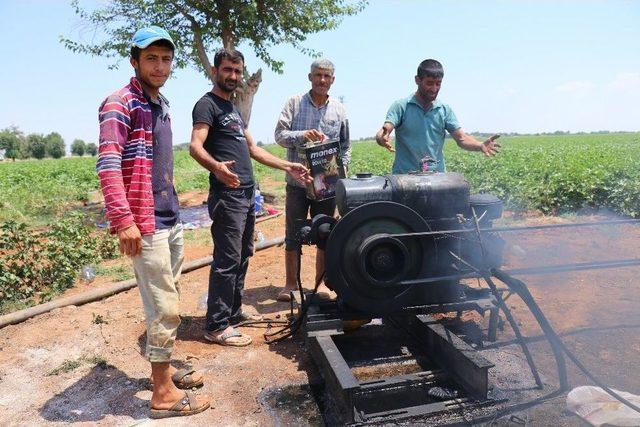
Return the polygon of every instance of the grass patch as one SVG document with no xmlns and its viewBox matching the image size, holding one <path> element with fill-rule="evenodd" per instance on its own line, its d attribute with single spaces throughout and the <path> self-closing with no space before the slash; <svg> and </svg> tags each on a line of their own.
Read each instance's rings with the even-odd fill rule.
<svg viewBox="0 0 640 427">
<path fill-rule="evenodd" d="M 119 261 L 121 262 L 117 264 L 103 265 L 98 265 L 95 269 L 97 275 L 110 277 L 112 279 L 117 282 L 122 281 L 128 280 L 134 277 L 134 274 L 131 266 L 124 261 Z"/>
<path fill-rule="evenodd" d="M 67 360 L 63 361 L 61 365 L 47 373 L 47 376 L 55 376 L 73 371 L 82 365 L 82 358 L 75 360 Z"/>
<path fill-rule="evenodd" d="M 99 231 L 89 223 L 86 217 L 78 215 L 69 215 L 65 218 L 51 225 L 49 229 L 42 231 L 33 228 L 26 224 L 12 221 L 0 222 L 0 301 L 21 301 L 32 300 L 38 303 L 47 301 L 74 285 L 83 266 L 91 263 L 114 258 L 117 252 L 116 242 L 104 232 Z"/>
<path fill-rule="evenodd" d="M 102 315 L 93 313 L 93 318 L 92 323 L 95 324 L 108 324 L 108 323 L 104 318 Z"/>
<path fill-rule="evenodd" d="M 95 170 L 96 157 L 75 157 L 58 159 L 28 160 L 17 162 L 0 162 L 0 221 L 12 220 L 27 221 L 33 226 L 40 226 L 45 225 L 64 214 L 72 207 L 81 207 L 88 199 L 88 193 L 98 188 L 98 180 Z"/>
<path fill-rule="evenodd" d="M 505 137 L 500 139 L 503 149 L 499 155 L 491 159 L 459 149 L 452 140 L 447 139 L 444 150 L 448 170 L 463 173 L 468 179 L 474 191 L 490 191 L 504 199 L 510 209 L 525 210 L 536 209 L 548 214 L 581 209 L 588 207 L 604 207 L 625 215 L 638 215 L 640 171 L 637 166 L 640 161 L 640 133 L 552 135 Z M 15 162 L 0 162 L 0 222 L 11 219 L 29 221 L 30 225 L 43 226 L 66 214 L 69 210 L 81 208 L 90 198 L 90 193 L 100 188 L 95 170 L 95 157 L 34 160 Z M 390 172 L 394 156 L 371 141 L 352 142 L 352 159 L 349 174 L 368 171 L 378 175 Z M 174 151 L 174 176 L 178 193 L 194 190 L 207 191 L 209 173 L 192 159 L 187 151 Z M 255 178 L 270 192 L 282 193 L 284 189 L 284 172 L 253 162 Z M 278 145 L 267 145 L 264 149 L 281 158 L 286 158 L 286 150 Z"/>
<path fill-rule="evenodd" d="M 196 246 L 208 246 L 212 244 L 211 233 L 208 227 L 199 228 L 190 230 L 184 230 L 184 238 L 185 244 Z"/>
<path fill-rule="evenodd" d="M 109 364 L 107 360 L 103 357 L 102 356 L 94 355 L 95 356 L 85 357 L 83 360 L 87 363 L 91 365 L 96 366 L 104 370 L 106 369 L 115 368 L 113 365 Z"/>
<path fill-rule="evenodd" d="M 31 307 L 36 305 L 36 301 L 32 300 L 21 300 L 17 301 L 7 300 L 0 302 L 0 315 L 2 315 Z"/>
<path fill-rule="evenodd" d="M 46 374 L 48 376 L 55 376 L 66 373 L 70 372 L 78 368 L 84 364 L 88 364 L 92 366 L 96 366 L 104 370 L 105 369 L 114 368 L 114 366 L 108 363 L 108 362 L 104 357 L 97 355 L 91 356 L 82 356 L 74 360 L 69 359 L 64 361 L 57 367 Z"/>
</svg>

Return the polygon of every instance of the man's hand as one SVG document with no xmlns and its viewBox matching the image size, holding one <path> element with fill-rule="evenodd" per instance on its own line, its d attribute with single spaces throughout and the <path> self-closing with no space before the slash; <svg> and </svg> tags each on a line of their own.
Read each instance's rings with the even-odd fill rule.
<svg viewBox="0 0 640 427">
<path fill-rule="evenodd" d="M 304 131 L 303 135 L 306 141 L 322 141 L 326 138 L 324 134 L 320 131 L 315 129 L 312 129 Z"/>
<path fill-rule="evenodd" d="M 134 223 L 132 225 L 124 229 L 118 231 L 119 245 L 121 254 L 127 255 L 133 257 L 139 255 L 142 251 L 142 239 L 141 234 L 138 228 Z"/>
<path fill-rule="evenodd" d="M 493 135 L 482 143 L 481 147 L 481 151 L 487 156 L 493 156 L 498 153 L 499 153 L 501 145 L 495 141 L 501 136 L 497 134 Z"/>
<path fill-rule="evenodd" d="M 310 174 L 308 169 L 303 165 L 299 163 L 291 163 L 285 168 L 285 172 L 292 176 L 295 180 L 301 184 L 305 185 L 311 183 L 313 180 Z"/>
<path fill-rule="evenodd" d="M 376 135 L 376 142 L 381 146 L 385 148 L 389 151 L 391 152 L 395 152 L 395 150 L 391 144 L 390 143 L 390 135 L 391 131 L 384 127 L 382 127 L 378 132 Z"/>
<path fill-rule="evenodd" d="M 236 161 L 230 161 L 218 162 L 213 172 L 216 178 L 226 186 L 232 188 L 236 188 L 240 186 L 240 181 L 238 175 L 232 172 L 231 168 Z"/>
</svg>

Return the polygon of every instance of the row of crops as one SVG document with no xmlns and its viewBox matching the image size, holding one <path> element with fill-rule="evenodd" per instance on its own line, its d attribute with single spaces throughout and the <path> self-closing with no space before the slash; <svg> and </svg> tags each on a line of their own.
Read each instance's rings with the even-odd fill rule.
<svg viewBox="0 0 640 427">
<path fill-rule="evenodd" d="M 459 149 L 453 141 L 446 141 L 445 154 L 448 171 L 460 172 L 466 176 L 475 192 L 490 192 L 502 198 L 511 210 L 538 210 L 549 214 L 578 211 L 587 208 L 605 208 L 623 215 L 640 216 L 640 133 L 627 134 L 538 136 L 501 138 L 502 150 L 500 154 L 492 158 Z M 389 171 L 394 156 L 379 148 L 373 143 L 356 144 L 354 151 L 351 172 L 366 171 L 385 173 Z"/>
<path fill-rule="evenodd" d="M 449 146 L 449 169 L 461 172 L 467 176 L 476 191 L 491 192 L 504 199 L 509 207 L 516 210 L 539 210 L 545 213 L 571 212 L 587 208 L 605 208 L 623 215 L 640 216 L 640 134 L 620 135 L 577 135 L 507 138 L 503 141 L 503 151 L 495 158 L 487 159 L 474 153 L 466 153 Z"/>
<path fill-rule="evenodd" d="M 451 141 L 447 141 L 445 149 L 448 170 L 462 173 L 467 177 L 475 191 L 491 192 L 504 199 L 509 207 L 516 210 L 538 210 L 547 213 L 579 210 L 585 208 L 606 208 L 623 215 L 640 216 L 640 132 L 627 134 L 535 136 L 501 138 L 503 149 L 498 156 L 491 158 L 461 150 Z M 87 201 L 89 193 L 99 188 L 94 166 L 96 158 L 70 158 L 55 160 L 0 162 L 0 222 L 12 219 L 42 225 Z M 393 155 L 370 141 L 354 143 L 350 173 L 365 171 L 381 174 L 390 172 Z M 195 189 L 208 189 L 207 173 L 184 151 L 177 151 L 175 156 L 176 184 L 179 193 Z M 261 165 L 256 165 L 255 170 L 258 181 L 268 175 L 271 180 L 283 180 L 283 173 L 272 171 Z M 284 148 L 269 145 L 268 149 L 278 156 L 284 157 Z"/>
</svg>

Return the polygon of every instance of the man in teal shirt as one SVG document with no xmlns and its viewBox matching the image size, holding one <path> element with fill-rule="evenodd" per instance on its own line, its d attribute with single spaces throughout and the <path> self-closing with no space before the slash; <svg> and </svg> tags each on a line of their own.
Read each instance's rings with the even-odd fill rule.
<svg viewBox="0 0 640 427">
<path fill-rule="evenodd" d="M 494 156 L 499 150 L 500 144 L 494 141 L 500 136 L 495 134 L 482 143 L 461 129 L 451 108 L 437 99 L 444 73 L 442 65 L 436 60 L 428 59 L 419 64 L 415 81 L 418 87 L 416 93 L 406 98 L 394 102 L 388 111 L 385 122 L 376 135 L 376 143 L 396 153 L 392 170 L 393 174 L 405 174 L 410 172 L 427 170 L 441 172 L 445 172 L 445 162 L 443 154 L 445 131 L 449 132 L 460 148 L 471 151 L 480 151 L 488 156 Z M 390 144 L 390 134 L 395 128 L 396 134 L 396 149 Z"/>
</svg>

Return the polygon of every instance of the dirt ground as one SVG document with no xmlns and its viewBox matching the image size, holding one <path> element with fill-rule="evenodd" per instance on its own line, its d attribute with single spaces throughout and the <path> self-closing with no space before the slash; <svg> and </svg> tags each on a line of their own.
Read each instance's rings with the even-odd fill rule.
<svg viewBox="0 0 640 427">
<path fill-rule="evenodd" d="M 193 417 L 152 422 L 147 416 L 150 392 L 144 388 L 150 367 L 140 355 L 144 342 L 144 318 L 137 288 L 99 302 L 60 309 L 0 330 L 0 425 L 46 425 L 60 423 L 84 425 L 227 425 L 232 426 L 273 425 L 274 421 L 257 399 L 261 392 L 272 387 L 305 383 L 317 374 L 305 350 L 301 337 L 275 345 L 266 345 L 262 336 L 266 329 L 244 328 L 254 339 L 253 345 L 245 349 L 227 348 L 207 343 L 202 337 L 204 311 L 198 308 L 198 299 L 207 291 L 208 267 L 184 275 L 181 280 L 182 298 L 182 320 L 175 348 L 176 364 L 195 362 L 206 374 L 206 384 L 199 392 L 213 395 L 212 409 Z M 592 371 L 617 389 L 640 394 L 640 335 L 640 305 L 639 266 L 614 270 L 597 270 L 542 276 L 522 277 L 554 327 L 565 336 L 567 343 Z M 622 226 L 505 234 L 508 267 L 635 258 L 640 258 L 640 227 Z M 288 304 L 276 302 L 275 297 L 284 280 L 283 247 L 274 247 L 255 254 L 250 263 L 244 299 L 247 309 L 273 319 L 286 315 Z M 564 396 L 518 415 L 529 425 L 579 425 L 579 421 L 564 411 Z M 536 338 L 541 332 L 515 295 L 507 300 L 525 335 Z M 554 379 L 554 365 L 546 345 L 539 340 L 532 345 L 544 376 Z M 508 224 L 535 224 L 552 222 L 599 220 L 603 217 L 591 216 L 567 219 L 531 218 L 509 218 Z M 267 239 L 284 235 L 284 216 L 257 225 Z M 315 251 L 304 247 L 302 280 L 306 287 L 311 287 Z M 204 243 L 186 247 L 186 261 L 210 255 L 211 248 Z M 571 368 L 571 387 L 589 383 Z M 507 344 L 512 335 L 506 325 L 498 340 Z M 85 288 L 80 287 L 69 291 L 76 294 Z M 85 287 L 101 286 L 95 282 Z M 498 422 L 507 425 L 512 421 Z"/>
</svg>

